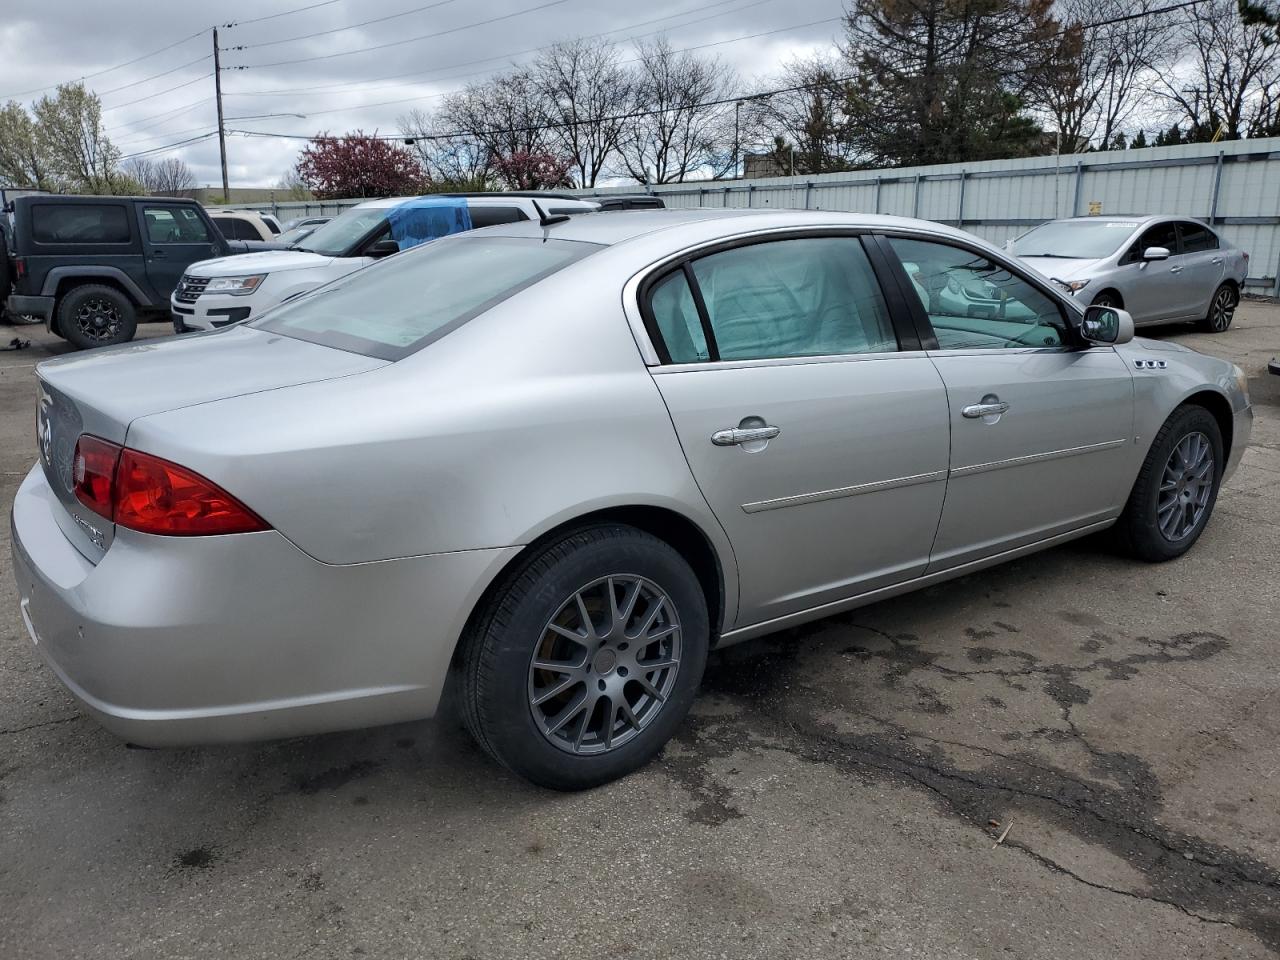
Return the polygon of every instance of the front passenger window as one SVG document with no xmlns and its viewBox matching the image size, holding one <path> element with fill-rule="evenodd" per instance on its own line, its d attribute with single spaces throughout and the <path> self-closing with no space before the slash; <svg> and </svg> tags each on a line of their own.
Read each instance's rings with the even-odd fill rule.
<svg viewBox="0 0 1280 960">
<path fill-rule="evenodd" d="M 979 253 L 949 244 L 901 238 L 888 239 L 904 268 L 914 292 L 930 319 L 940 349 L 970 349 L 1056 347 L 1066 342 L 1066 325 L 1058 303 L 1024 279 Z"/>
</svg>

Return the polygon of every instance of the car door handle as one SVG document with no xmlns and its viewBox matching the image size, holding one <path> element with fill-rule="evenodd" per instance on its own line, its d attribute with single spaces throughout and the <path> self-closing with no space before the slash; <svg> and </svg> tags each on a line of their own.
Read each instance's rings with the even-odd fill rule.
<svg viewBox="0 0 1280 960">
<path fill-rule="evenodd" d="M 1214 257 L 1211 262 L 1216 265 L 1221 265 L 1224 261 L 1222 257 Z"/>
<path fill-rule="evenodd" d="M 712 443 L 718 446 L 732 446 L 757 441 L 773 439 L 779 435 L 781 431 L 779 427 L 770 425 L 760 427 L 736 428 L 719 430 L 714 433 L 711 438 Z"/>
<path fill-rule="evenodd" d="M 962 414 L 965 418 L 978 419 L 989 416 L 1000 416 L 1009 410 L 1009 403 L 997 400 L 988 401 L 985 397 L 983 402 L 966 406 L 962 410 Z"/>
<path fill-rule="evenodd" d="M 167 256 L 165 252 L 161 249 L 154 249 L 152 252 L 153 259 L 163 259 Z"/>
<path fill-rule="evenodd" d="M 1174 266 L 1170 268 L 1169 272 L 1173 274 L 1177 274 L 1183 270 L 1183 266 Z"/>
</svg>

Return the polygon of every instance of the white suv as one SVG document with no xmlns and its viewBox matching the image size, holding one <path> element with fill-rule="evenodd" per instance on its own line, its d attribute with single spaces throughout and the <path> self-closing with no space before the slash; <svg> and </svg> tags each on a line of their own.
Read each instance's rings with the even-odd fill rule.
<svg viewBox="0 0 1280 960">
<path fill-rule="evenodd" d="M 401 249 L 391 227 L 391 212 L 425 198 L 401 198 L 378 199 L 356 205 L 318 228 L 291 249 L 261 251 L 197 262 L 188 267 L 170 299 L 174 331 L 211 330 L 254 317 L 291 297 L 361 269 Z M 472 229 L 540 217 L 538 208 L 548 215 L 592 213 L 600 208 L 596 203 L 556 194 L 492 194 L 478 195 L 438 195 L 438 199 L 466 205 Z"/>
</svg>

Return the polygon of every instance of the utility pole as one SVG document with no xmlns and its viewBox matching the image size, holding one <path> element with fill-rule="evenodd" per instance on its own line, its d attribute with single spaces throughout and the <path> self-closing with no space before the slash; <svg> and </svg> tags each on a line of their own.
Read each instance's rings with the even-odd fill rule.
<svg viewBox="0 0 1280 960">
<path fill-rule="evenodd" d="M 743 105 L 743 101 L 738 99 L 735 103 L 734 119 L 735 117 L 733 154 L 734 174 L 734 179 L 739 178 L 740 150 L 740 112 Z"/>
<path fill-rule="evenodd" d="M 223 194 L 223 204 L 229 203 L 229 187 L 223 109 L 220 79 L 220 62 L 218 36 L 218 31 L 216 27 L 212 30 L 216 106 L 217 110 L 218 132 L 221 166 Z"/>
</svg>

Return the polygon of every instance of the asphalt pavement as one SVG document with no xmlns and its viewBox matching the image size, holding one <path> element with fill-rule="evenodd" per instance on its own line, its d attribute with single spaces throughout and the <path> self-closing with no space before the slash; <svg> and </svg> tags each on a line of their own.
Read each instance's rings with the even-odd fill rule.
<svg viewBox="0 0 1280 960">
<path fill-rule="evenodd" d="M 1085 541 L 712 655 L 701 699 L 679 736 L 649 768 L 605 788 L 569 796 L 536 789 L 493 767 L 452 719 L 267 744 L 159 751 L 131 749 L 83 716 L 32 648 L 18 615 L 5 523 L 0 532 L 0 958 L 91 958 L 667 958 L 1210 958 L 1275 956 L 1280 945 L 1280 379 L 1264 371 L 1280 347 L 1280 307 L 1246 302 L 1229 333 L 1215 337 L 1172 326 L 1153 333 L 1241 363 L 1249 373 L 1256 415 L 1253 441 L 1196 548 L 1173 564 L 1142 566 Z M 33 364 L 67 348 L 36 327 L 0 328 L 0 347 L 14 334 L 33 339 L 32 349 L 0 353 L 0 499 L 6 506 L 35 457 Z"/>
</svg>

